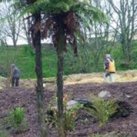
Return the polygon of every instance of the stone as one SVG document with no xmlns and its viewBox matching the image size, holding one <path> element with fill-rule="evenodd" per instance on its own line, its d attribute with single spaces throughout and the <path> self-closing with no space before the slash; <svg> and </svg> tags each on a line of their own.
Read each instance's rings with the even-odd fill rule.
<svg viewBox="0 0 137 137">
<path fill-rule="evenodd" d="M 70 109 L 74 107 L 78 104 L 78 102 L 74 100 L 71 100 L 67 102 L 67 109 Z"/>
<path fill-rule="evenodd" d="M 43 83 L 43 87 L 46 87 L 46 85 L 47 84 Z"/>
<path fill-rule="evenodd" d="M 109 91 L 101 91 L 98 95 L 98 97 L 105 99 L 107 99 L 111 97 L 111 95 Z"/>
</svg>

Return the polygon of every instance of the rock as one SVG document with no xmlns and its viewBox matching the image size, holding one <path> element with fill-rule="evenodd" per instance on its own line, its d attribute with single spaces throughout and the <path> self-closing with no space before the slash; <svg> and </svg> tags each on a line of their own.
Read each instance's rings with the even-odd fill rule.
<svg viewBox="0 0 137 137">
<path fill-rule="evenodd" d="M 102 98 L 107 99 L 111 97 L 111 95 L 109 91 L 101 91 L 98 95 L 98 97 Z"/>
<path fill-rule="evenodd" d="M 129 95 L 130 94 L 126 94 L 124 95 L 128 98 L 129 98 L 133 97 Z"/>
<path fill-rule="evenodd" d="M 75 99 L 75 101 L 76 101 L 80 104 L 84 106 L 82 107 L 90 108 L 96 110 L 94 107 L 92 102 L 86 99 L 77 99 L 79 98 Z"/>
<path fill-rule="evenodd" d="M 47 84 L 43 83 L 43 87 L 46 87 L 46 85 Z"/>
<path fill-rule="evenodd" d="M 78 102 L 74 100 L 71 100 L 67 102 L 67 109 L 70 109 L 74 107 L 78 104 Z"/>
</svg>

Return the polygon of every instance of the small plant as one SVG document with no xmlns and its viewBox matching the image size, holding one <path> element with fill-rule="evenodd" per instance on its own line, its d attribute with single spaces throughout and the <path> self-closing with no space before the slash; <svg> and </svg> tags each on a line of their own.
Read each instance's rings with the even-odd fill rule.
<svg viewBox="0 0 137 137">
<path fill-rule="evenodd" d="M 69 96 L 66 94 L 64 94 L 63 102 L 64 106 L 64 116 L 63 120 L 64 132 L 66 135 L 68 131 L 71 131 L 75 129 L 75 120 L 77 115 L 77 111 L 82 107 L 84 106 L 80 104 L 75 104 L 73 107 L 69 108 L 68 107 L 67 103 L 69 100 Z M 49 126 L 49 127 L 54 126 L 59 127 L 58 119 L 57 108 L 56 106 L 52 107 L 51 105 L 53 104 L 51 104 L 47 112 L 47 115 L 45 120 Z M 61 128 L 57 129 L 60 130 L 60 129 Z"/>
<path fill-rule="evenodd" d="M 65 132 L 74 130 L 75 126 L 75 122 L 77 111 L 82 107 L 84 106 L 80 104 L 76 104 L 70 108 L 68 107 L 67 103 L 69 100 L 69 96 L 66 94 L 64 94 L 63 102 L 64 106 L 64 126 Z"/>
<path fill-rule="evenodd" d="M 10 113 L 9 118 L 9 122 L 11 123 L 9 123 L 15 132 L 16 130 L 17 134 L 18 132 L 22 132 L 27 130 L 28 128 L 27 122 L 25 118 L 25 112 L 24 108 L 20 107 L 17 107 L 13 109 Z"/>
<path fill-rule="evenodd" d="M 15 126 L 16 127 L 17 127 L 21 124 L 24 119 L 25 115 L 25 112 L 23 108 L 21 107 L 17 107 L 11 111 L 11 119 L 13 123 Z"/>
<path fill-rule="evenodd" d="M 77 115 L 77 111 L 82 107 L 84 106 L 80 104 L 75 105 L 77 106 L 71 107 L 73 108 L 66 110 L 68 109 L 65 110 L 64 115 L 64 127 L 66 132 L 69 131 L 71 131 L 75 129 L 75 120 Z"/>
<path fill-rule="evenodd" d="M 113 114 L 116 112 L 116 108 L 117 108 L 115 101 L 111 100 L 105 100 L 101 98 L 94 97 L 92 100 L 93 106 L 95 109 L 91 109 L 89 108 L 87 109 L 90 114 L 98 120 L 99 120 L 100 126 L 103 126 L 109 119 L 112 115 Z"/>
</svg>

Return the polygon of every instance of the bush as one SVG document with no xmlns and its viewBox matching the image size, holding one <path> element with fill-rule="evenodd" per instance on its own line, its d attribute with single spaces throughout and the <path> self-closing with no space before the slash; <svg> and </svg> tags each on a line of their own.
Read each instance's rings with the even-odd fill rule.
<svg viewBox="0 0 137 137">
<path fill-rule="evenodd" d="M 17 107 L 15 108 L 11 111 L 8 119 L 9 119 L 9 123 L 15 132 L 18 133 L 22 132 L 27 130 L 28 128 L 27 122 L 25 118 L 25 112 L 24 108 L 20 107 Z"/>
<path fill-rule="evenodd" d="M 88 112 L 94 117 L 98 120 L 99 120 L 100 126 L 103 126 L 109 119 L 112 115 L 113 114 L 116 112 L 117 105 L 116 105 L 115 101 L 111 100 L 105 100 L 101 98 L 95 97 L 92 99 L 93 107 L 96 109 L 93 109 L 87 108 Z"/>
<path fill-rule="evenodd" d="M 63 125 L 64 127 L 64 132 L 66 135 L 68 131 L 71 131 L 75 129 L 75 119 L 76 121 L 77 111 L 82 107 L 84 106 L 80 104 L 77 104 L 74 106 L 70 108 L 67 107 L 68 95 L 65 95 L 63 99 L 64 107 Z M 45 121 L 46 121 L 48 126 L 50 127 L 53 126 L 57 127 L 58 130 L 60 130 L 60 125 L 57 112 L 57 108 L 54 103 L 53 102 L 55 102 L 55 98 L 51 101 L 53 101 L 51 104 L 46 114 L 47 114 Z M 51 106 L 51 105 L 55 105 L 54 106 Z"/>
<path fill-rule="evenodd" d="M 11 121 L 12 121 L 14 126 L 17 127 L 21 124 L 24 119 L 25 115 L 25 113 L 24 109 L 20 107 L 16 107 L 13 111 L 12 109 L 10 116 L 11 116 Z"/>
<path fill-rule="evenodd" d="M 69 131 L 71 131 L 75 129 L 75 122 L 77 114 L 77 111 L 82 107 L 84 107 L 82 105 L 78 104 L 72 108 L 68 110 L 66 109 L 64 113 L 64 127 L 66 132 Z"/>
</svg>

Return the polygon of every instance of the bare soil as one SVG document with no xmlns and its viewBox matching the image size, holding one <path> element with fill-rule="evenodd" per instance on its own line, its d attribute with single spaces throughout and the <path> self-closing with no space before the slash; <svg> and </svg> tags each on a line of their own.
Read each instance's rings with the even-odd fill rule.
<svg viewBox="0 0 137 137">
<path fill-rule="evenodd" d="M 95 121 L 94 122 L 92 118 L 85 116 L 85 112 L 81 111 L 78 115 L 79 118 L 77 119 L 76 124 L 76 129 L 68 134 L 69 137 L 90 137 L 88 136 L 94 133 L 99 133 L 104 134 L 110 132 L 116 131 L 117 133 L 119 132 L 130 133 L 133 137 L 137 137 L 137 82 L 124 82 L 112 83 L 112 84 L 97 82 L 99 83 L 90 82 L 92 81 L 84 83 L 86 82 L 80 83 L 72 81 L 74 82 L 70 84 L 65 83 L 64 89 L 64 93 L 70 95 L 70 99 L 75 98 L 90 99 L 90 96 L 95 95 L 96 95 L 101 91 L 108 91 L 111 93 L 112 97 L 118 99 L 123 100 L 127 102 L 132 106 L 133 110 L 133 112 L 127 117 L 121 117 L 110 121 L 103 127 L 99 127 L 99 123 Z M 21 87 L 17 88 L 6 87 L 0 91 L 0 120 L 4 118 L 10 111 L 13 108 L 17 106 L 21 106 L 25 108 L 26 112 L 26 117 L 29 125 L 29 129 L 25 132 L 19 134 L 11 133 L 10 132 L 10 137 L 38 137 L 38 131 L 37 133 L 38 126 L 37 121 L 36 96 L 35 89 L 31 87 L 25 88 L 27 87 L 19 86 Z M 45 108 L 47 108 L 50 101 L 51 102 L 53 98 L 53 97 L 56 93 L 55 92 L 55 86 L 56 85 L 52 84 L 53 88 L 45 87 L 44 91 L 45 99 Z M 50 128 L 49 133 L 49 137 L 57 137 L 57 134 L 55 129 L 54 128 Z"/>
</svg>

